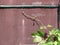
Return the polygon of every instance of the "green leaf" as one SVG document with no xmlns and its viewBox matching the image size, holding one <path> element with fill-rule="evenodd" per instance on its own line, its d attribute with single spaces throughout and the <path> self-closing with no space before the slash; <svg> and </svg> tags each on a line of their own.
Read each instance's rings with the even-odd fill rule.
<svg viewBox="0 0 60 45">
<path fill-rule="evenodd" d="M 47 38 L 47 42 L 51 41 L 51 37 L 50 34 Z"/>
<path fill-rule="evenodd" d="M 44 27 L 45 26 L 40 26 L 40 30 L 41 28 L 43 31 Z"/>
<path fill-rule="evenodd" d="M 42 39 L 42 37 L 36 36 L 35 37 L 33 40 L 33 42 L 40 42 Z"/>
<path fill-rule="evenodd" d="M 40 26 L 40 28 L 41 30 L 46 29 L 48 28 L 45 26 Z"/>
<path fill-rule="evenodd" d="M 40 43 L 37 45 L 47 45 L 44 43 Z"/>
<path fill-rule="evenodd" d="M 60 37 L 58 37 L 58 41 L 60 41 Z"/>
<path fill-rule="evenodd" d="M 60 45 L 60 41 L 58 41 L 58 45 Z"/>
<path fill-rule="evenodd" d="M 52 27 L 52 25 L 48 24 L 47 27 Z"/>
<path fill-rule="evenodd" d="M 57 45 L 59 43 L 56 41 L 55 40 L 54 45 Z"/>
<path fill-rule="evenodd" d="M 37 34 L 33 32 L 31 35 L 34 36 L 38 35 Z"/>
<path fill-rule="evenodd" d="M 47 42 L 46 45 L 53 45 L 55 43 L 51 41 L 49 42 Z"/>
<path fill-rule="evenodd" d="M 42 34 L 44 33 L 38 30 L 37 32 L 39 36 L 43 37 L 44 34 Z"/>
</svg>

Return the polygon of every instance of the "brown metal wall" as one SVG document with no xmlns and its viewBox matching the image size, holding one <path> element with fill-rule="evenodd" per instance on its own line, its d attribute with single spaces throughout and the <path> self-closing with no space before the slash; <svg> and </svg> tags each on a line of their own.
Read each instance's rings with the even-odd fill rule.
<svg viewBox="0 0 60 45">
<path fill-rule="evenodd" d="M 37 8 L 37 9 L 0 9 L 0 45 L 22 45 L 22 44 L 31 44 L 32 43 L 31 32 L 33 32 L 36 31 L 37 28 L 39 27 L 37 25 L 34 26 L 32 25 L 33 24 L 33 21 L 26 19 L 22 14 L 22 11 L 24 11 L 25 13 L 29 15 L 37 15 L 41 21 L 46 25 L 48 24 L 52 24 L 54 27 L 57 27 L 57 9 L 48 9 L 46 8 L 45 10 L 44 8 L 40 9 L 40 8 Z M 25 2 L 26 4 L 31 4 L 32 2 L 36 1 L 36 0 L 0 0 L 0 4 L 22 4 L 23 1 L 23 5 Z M 58 2 L 57 0 L 50 0 L 48 1 L 48 0 L 46 0 L 46 2 L 44 0 L 37 0 L 37 1 L 42 1 L 43 2 L 43 4 L 50 4 L 52 1 L 55 2 L 57 4 Z M 46 33 L 48 30 L 45 30 Z M 26 2 L 27 2 L 27 3 Z"/>
</svg>

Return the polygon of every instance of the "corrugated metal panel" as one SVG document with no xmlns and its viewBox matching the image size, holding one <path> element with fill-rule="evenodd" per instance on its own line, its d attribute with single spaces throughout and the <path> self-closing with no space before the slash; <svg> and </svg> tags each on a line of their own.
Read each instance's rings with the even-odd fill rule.
<svg viewBox="0 0 60 45">
<path fill-rule="evenodd" d="M 0 9 L 0 45 L 23 45 L 23 44 L 33 44 L 32 40 L 31 33 L 37 30 L 36 29 L 38 29 L 39 28 L 38 25 L 36 25 L 36 24 L 33 26 L 33 21 L 31 21 L 31 20 L 27 19 L 22 15 L 22 13 L 24 11 L 26 14 L 28 14 L 29 16 L 35 16 L 35 15 L 38 16 L 38 18 L 42 21 L 42 23 L 44 23 L 44 25 L 50 24 L 53 25 L 55 27 L 59 26 L 57 25 L 57 8 L 54 8 L 54 9 L 48 9 L 47 8 L 45 9 L 45 8 L 40 9 L 40 8 L 36 8 L 35 10 L 33 7 L 32 9 Z M 4 0 L 2 1 L 2 0 L 0 0 L 1 3 L 0 4 L 25 4 L 26 3 L 26 4 L 31 4 L 32 2 L 36 2 L 36 0 L 11 0 L 9 1 L 9 0 L 7 0 L 6 1 Z M 42 4 L 51 4 L 51 2 L 53 2 L 57 4 L 58 2 L 57 0 L 49 0 L 50 1 L 46 0 L 46 2 L 44 0 L 37 0 L 37 1 L 42 1 L 43 3 Z M 48 32 L 49 30 L 44 30 L 44 32 Z M 8 3 L 7 2 L 8 2 Z M 46 3 L 47 2 L 47 3 Z"/>
</svg>

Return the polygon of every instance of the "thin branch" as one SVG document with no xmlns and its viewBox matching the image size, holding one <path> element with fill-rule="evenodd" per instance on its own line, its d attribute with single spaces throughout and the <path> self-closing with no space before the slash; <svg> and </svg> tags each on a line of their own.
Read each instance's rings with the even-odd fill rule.
<svg viewBox="0 0 60 45">
<path fill-rule="evenodd" d="M 30 16 L 25 13 L 24 14 L 24 10 L 22 13 L 26 18 L 31 20 L 35 22 L 36 24 L 40 26 L 40 23 L 43 27 L 44 25 L 41 21 L 41 20 L 37 18 L 35 19 L 34 17 Z"/>
<path fill-rule="evenodd" d="M 34 21 L 35 19 L 31 16 L 28 15 L 23 12 L 22 13 L 26 18 L 31 20 Z"/>
</svg>

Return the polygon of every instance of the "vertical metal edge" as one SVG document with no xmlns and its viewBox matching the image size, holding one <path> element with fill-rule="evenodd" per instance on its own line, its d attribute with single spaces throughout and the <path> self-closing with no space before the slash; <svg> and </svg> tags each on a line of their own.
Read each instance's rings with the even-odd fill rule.
<svg viewBox="0 0 60 45">
<path fill-rule="evenodd" d="M 59 16 L 60 14 L 59 13 L 60 9 L 59 11 L 60 5 L 58 4 L 57 12 L 57 16 L 58 20 L 57 18 L 58 27 L 60 30 L 59 25 Z"/>
</svg>

